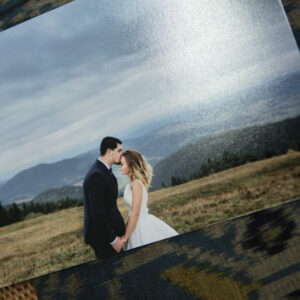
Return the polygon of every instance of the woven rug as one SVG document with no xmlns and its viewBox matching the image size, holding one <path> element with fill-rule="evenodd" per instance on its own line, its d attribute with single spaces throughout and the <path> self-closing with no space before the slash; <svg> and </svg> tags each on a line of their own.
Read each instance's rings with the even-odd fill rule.
<svg viewBox="0 0 300 300">
<path fill-rule="evenodd" d="M 2 31 L 18 24 L 25 21 L 40 15 L 51 10 L 68 3 L 74 0 L 0 0 L 0 31 Z"/>
</svg>

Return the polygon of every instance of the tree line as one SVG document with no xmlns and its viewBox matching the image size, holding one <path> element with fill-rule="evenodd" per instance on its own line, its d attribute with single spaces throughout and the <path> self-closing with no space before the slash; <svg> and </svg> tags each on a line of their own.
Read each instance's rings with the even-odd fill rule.
<svg viewBox="0 0 300 300">
<path fill-rule="evenodd" d="M 194 179 L 198 179 L 209 175 L 218 172 L 238 166 L 244 164 L 248 162 L 253 162 L 261 159 L 273 157 L 278 154 L 273 150 L 269 150 L 261 154 L 256 156 L 251 154 L 238 155 L 227 151 L 224 151 L 221 158 L 212 159 L 208 159 L 206 164 L 202 164 L 197 172 L 194 173 L 188 178 L 172 176 L 171 179 L 171 185 L 173 186 L 181 184 Z M 162 187 L 166 187 L 163 181 Z"/>
<path fill-rule="evenodd" d="M 5 207 L 0 203 L 0 226 L 4 226 L 20 221 L 24 220 L 29 214 L 46 214 L 54 212 L 59 210 L 68 208 L 72 207 L 83 206 L 83 199 L 71 199 L 67 197 L 56 202 L 51 202 L 39 203 L 29 202 L 29 204 L 24 203 L 20 204 L 13 203 L 13 204 Z"/>
</svg>

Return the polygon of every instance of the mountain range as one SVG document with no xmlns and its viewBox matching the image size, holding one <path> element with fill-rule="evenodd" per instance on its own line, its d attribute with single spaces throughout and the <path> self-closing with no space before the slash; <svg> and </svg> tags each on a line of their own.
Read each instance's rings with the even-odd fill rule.
<svg viewBox="0 0 300 300">
<path fill-rule="evenodd" d="M 189 144 L 157 163 L 154 168 L 154 176 L 152 182 L 152 190 L 160 188 L 163 182 L 167 186 L 171 186 L 171 178 L 176 177 L 185 180 L 189 178 L 200 171 L 201 166 L 208 163 L 208 160 L 212 160 L 221 159 L 224 152 L 235 154 L 238 157 L 247 155 L 251 155 L 258 158 L 264 158 L 268 152 L 272 155 L 277 155 L 286 153 L 288 149 L 300 150 L 300 116 L 297 117 L 274 123 L 235 130 L 210 138 L 204 138 L 194 143 Z"/>
<path fill-rule="evenodd" d="M 0 180 L 0 187 L 6 183 L 8 181 L 6 180 Z"/>
<path fill-rule="evenodd" d="M 207 159 L 214 160 L 220 158 L 225 151 L 239 155 L 251 154 L 258 158 L 265 158 L 265 153 L 270 153 L 273 155 L 285 153 L 289 149 L 300 150 L 300 133 L 298 129 L 300 124 L 300 115 L 299 117 L 261 126 L 255 126 L 239 130 L 234 130 L 217 136 L 212 138 L 205 138 L 201 139 L 195 143 L 191 143 L 157 163 L 154 168 L 154 175 L 151 186 L 151 190 L 160 189 L 162 181 L 166 185 L 171 185 L 171 177 L 186 179 L 198 172 L 202 164 L 205 164 Z M 83 191 L 81 186 L 66 186 L 59 188 L 53 188 L 45 191 L 35 197 L 32 201 L 41 203 L 48 202 L 54 202 L 64 198 L 83 199 Z M 119 194 L 121 197 L 125 186 L 129 180 L 119 177 Z"/>
<path fill-rule="evenodd" d="M 136 149 L 145 155 L 154 169 L 153 187 L 159 188 L 163 179 L 169 182 L 162 166 L 168 166 L 173 154 L 180 150 L 187 151 L 186 145 L 195 143 L 203 139 L 208 139 L 208 144 L 213 143 L 213 138 L 218 137 L 215 143 L 226 145 L 233 139 L 238 143 L 247 145 L 247 134 L 253 134 L 248 129 L 241 135 L 229 133 L 222 138 L 220 137 L 227 132 L 253 126 L 263 126 L 270 123 L 283 120 L 289 117 L 293 117 L 299 113 L 300 83 L 300 73 L 276 79 L 267 85 L 253 87 L 231 95 L 221 96 L 215 101 L 200 104 L 196 106 L 183 108 L 179 113 L 174 113 L 170 119 L 162 125 L 155 129 L 138 137 L 123 140 L 123 149 L 132 148 Z M 5 205 L 14 202 L 19 202 L 32 199 L 44 191 L 54 188 L 60 188 L 66 186 L 81 186 L 84 176 L 99 154 L 99 149 L 94 149 L 74 157 L 66 159 L 53 163 L 43 163 L 21 171 L 10 179 L 0 185 L 0 202 Z M 120 175 L 118 167 L 112 168 L 118 179 L 120 186 L 124 186 L 126 179 Z M 238 142 L 238 135 L 243 139 Z"/>
</svg>

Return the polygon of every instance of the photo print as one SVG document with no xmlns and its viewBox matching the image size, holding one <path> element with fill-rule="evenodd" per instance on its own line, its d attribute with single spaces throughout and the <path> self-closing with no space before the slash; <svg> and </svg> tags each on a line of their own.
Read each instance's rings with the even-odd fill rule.
<svg viewBox="0 0 300 300">
<path fill-rule="evenodd" d="M 0 187 L 0 241 L 1 245 L 0 264 L 1 273 L 0 287 L 96 259 L 93 249 L 84 243 L 83 231 L 84 217 L 84 202 L 83 183 L 85 176 L 100 154 L 100 142 L 108 135 L 122 140 L 122 152 L 132 148 L 143 155 L 153 171 L 146 204 L 148 212 L 181 234 L 224 220 L 299 197 L 299 130 L 300 62 L 299 51 L 281 2 L 273 1 L 119 1 L 77 0 L 0 33 L 1 68 Z M 118 206 L 125 223 L 130 209 L 124 200 L 124 191 L 130 182 L 128 176 L 122 174 L 118 165 L 113 165 L 112 170 L 118 184 Z"/>
</svg>

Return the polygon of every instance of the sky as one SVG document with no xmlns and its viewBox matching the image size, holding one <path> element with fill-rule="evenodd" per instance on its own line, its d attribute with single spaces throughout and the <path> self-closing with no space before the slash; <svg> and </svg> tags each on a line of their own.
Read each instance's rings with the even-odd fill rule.
<svg viewBox="0 0 300 300">
<path fill-rule="evenodd" d="M 146 123 L 150 129 L 187 106 L 191 108 L 207 104 L 211 107 L 226 95 L 251 87 L 300 70 L 299 51 L 280 1 L 258 0 L 251 1 L 203 0 L 136 1 L 118 0 L 103 1 L 93 0 L 76 0 L 68 4 L 11 28 L 0 33 L 0 104 L 0 180 L 8 179 L 23 169 L 44 162 L 51 162 L 70 157 L 98 147 L 102 136 L 113 135 L 122 139 L 142 134 Z"/>
</svg>

